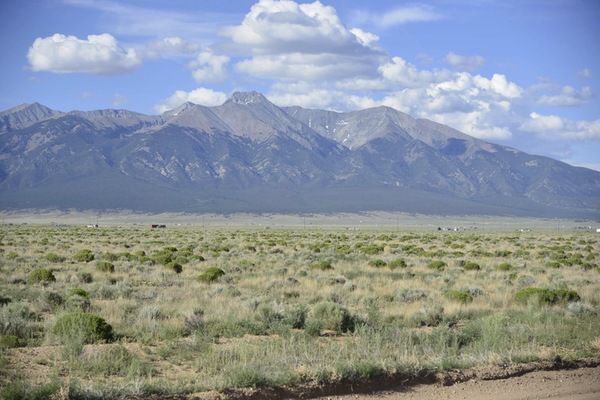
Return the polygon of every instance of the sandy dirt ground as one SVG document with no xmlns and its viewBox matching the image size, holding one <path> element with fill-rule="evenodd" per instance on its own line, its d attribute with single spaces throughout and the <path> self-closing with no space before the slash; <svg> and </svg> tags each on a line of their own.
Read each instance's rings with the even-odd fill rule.
<svg viewBox="0 0 600 400">
<path fill-rule="evenodd" d="M 534 400 L 541 399 L 600 400 L 600 367 L 570 370 L 552 371 L 537 371 L 528 373 L 524 375 L 505 379 L 485 380 L 474 379 L 448 386 L 443 386 L 439 384 L 427 384 L 373 394 L 367 394 L 323 397 L 334 400 L 402 400 L 406 399 L 417 400 L 427 399 L 448 400 L 470 399 L 503 400 Z"/>
</svg>

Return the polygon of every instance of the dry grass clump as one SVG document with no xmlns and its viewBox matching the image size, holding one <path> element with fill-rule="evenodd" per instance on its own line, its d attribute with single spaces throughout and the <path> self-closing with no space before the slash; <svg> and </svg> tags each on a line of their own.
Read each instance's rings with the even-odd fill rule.
<svg viewBox="0 0 600 400">
<path fill-rule="evenodd" d="M 372 378 L 401 371 L 439 370 L 492 362 L 521 362 L 550 357 L 570 358 L 599 356 L 598 335 L 600 328 L 600 237 L 588 232 L 539 233 L 475 232 L 417 232 L 210 228 L 179 227 L 156 230 L 139 226 L 98 228 L 31 226 L 2 226 L 0 233 L 0 358 L 15 373 L 0 372 L 0 398 L 16 392 L 31 398 L 38 392 L 51 396 L 64 389 L 80 397 L 120 398 L 129 395 L 190 393 L 201 390 L 268 385 L 281 385 L 310 380 L 323 382 Z M 23 366 L 33 364 L 44 371 L 37 375 L 61 377 L 43 382 L 28 380 Z M 23 348 L 38 351 L 58 342 L 57 355 L 31 360 Z M 110 327 L 110 335 L 90 338 L 85 332 L 105 332 L 100 327 Z M 65 335 L 80 338 L 73 341 L 63 340 Z"/>
</svg>

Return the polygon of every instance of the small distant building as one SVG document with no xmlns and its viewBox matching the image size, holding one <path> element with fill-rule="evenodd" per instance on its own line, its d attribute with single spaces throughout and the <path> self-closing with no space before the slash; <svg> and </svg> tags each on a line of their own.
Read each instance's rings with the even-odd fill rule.
<svg viewBox="0 0 600 400">
<path fill-rule="evenodd" d="M 151 224 L 151 228 L 153 229 L 158 228 L 166 228 L 166 225 L 162 224 Z"/>
<path fill-rule="evenodd" d="M 597 228 L 596 231 L 598 233 L 600 233 L 600 228 Z"/>
<path fill-rule="evenodd" d="M 98 224 L 89 224 L 88 223 L 87 228 L 98 228 Z"/>
</svg>

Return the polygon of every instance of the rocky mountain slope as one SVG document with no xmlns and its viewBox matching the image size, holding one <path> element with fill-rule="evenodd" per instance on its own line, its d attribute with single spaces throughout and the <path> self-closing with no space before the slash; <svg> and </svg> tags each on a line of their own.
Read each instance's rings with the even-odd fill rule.
<svg viewBox="0 0 600 400">
<path fill-rule="evenodd" d="M 345 113 L 291 107 L 279 108 L 257 92 L 237 92 L 221 106 L 207 107 L 187 103 L 176 109 L 158 116 L 150 116 L 123 110 L 109 110 L 60 112 L 38 104 L 22 105 L 0 113 L 0 206 L 4 209 L 36 208 L 123 209 L 138 211 L 235 212 L 321 212 L 387 210 L 439 214 L 510 214 L 514 215 L 600 217 L 600 173 L 480 140 L 431 121 L 413 118 L 394 109 L 383 107 Z"/>
</svg>

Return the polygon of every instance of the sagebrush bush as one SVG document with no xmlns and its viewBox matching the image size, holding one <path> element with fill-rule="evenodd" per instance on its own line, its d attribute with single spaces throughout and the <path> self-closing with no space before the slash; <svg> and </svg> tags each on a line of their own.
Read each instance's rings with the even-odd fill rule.
<svg viewBox="0 0 600 400">
<path fill-rule="evenodd" d="M 436 260 L 432 261 L 426 266 L 430 269 L 432 269 L 440 271 L 444 270 L 447 266 L 447 263 L 441 260 Z"/>
<path fill-rule="evenodd" d="M 519 290 L 515 295 L 514 299 L 516 303 L 525 305 L 534 300 L 541 304 L 546 304 L 550 305 L 559 304 L 565 304 L 571 302 L 576 302 L 580 300 L 580 297 L 576 291 L 561 289 L 549 289 L 530 287 Z"/>
<path fill-rule="evenodd" d="M 183 268 L 181 264 L 177 262 L 173 261 L 168 263 L 167 263 L 165 267 L 169 270 L 176 273 L 176 274 L 180 274 L 183 270 Z"/>
<path fill-rule="evenodd" d="M 412 315 L 411 319 L 414 326 L 436 326 L 440 324 L 443 320 L 444 316 L 444 309 L 442 305 L 433 303 L 425 304 L 419 311 Z"/>
<path fill-rule="evenodd" d="M 479 264 L 471 261 L 472 262 L 468 262 L 463 265 L 463 269 L 467 271 L 480 270 L 481 268 Z"/>
<path fill-rule="evenodd" d="M 374 267 L 383 267 L 387 266 L 387 263 L 384 261 L 380 259 L 375 259 L 368 262 L 368 265 Z"/>
<path fill-rule="evenodd" d="M 388 268 L 390 268 L 392 270 L 398 268 L 406 268 L 407 266 L 407 264 L 405 260 L 400 258 L 393 260 L 388 263 Z"/>
<path fill-rule="evenodd" d="M 15 348 L 20 346 L 20 342 L 18 337 L 13 335 L 0 335 L 0 349 L 6 349 Z"/>
<path fill-rule="evenodd" d="M 221 268 L 215 267 L 210 267 L 207 269 L 201 274 L 197 277 L 197 280 L 201 282 L 207 283 L 209 284 L 214 282 L 220 278 L 220 277 L 225 275 L 225 273 Z"/>
<path fill-rule="evenodd" d="M 334 331 L 337 333 L 347 332 L 354 328 L 354 321 L 351 315 L 344 307 L 337 303 L 326 301 L 315 305 L 311 311 L 308 318 L 307 325 L 310 324 L 318 325 L 322 329 Z"/>
<path fill-rule="evenodd" d="M 95 257 L 93 252 L 89 249 L 83 249 L 79 251 L 73 257 L 75 261 L 82 262 L 89 262 L 93 261 Z"/>
<path fill-rule="evenodd" d="M 75 312 L 63 315 L 58 318 L 52 330 L 53 335 L 59 339 L 62 343 L 68 342 L 72 338 L 81 338 L 85 343 L 108 342 L 113 341 L 113 328 L 102 318 L 92 314 L 80 312 Z"/>
<path fill-rule="evenodd" d="M 461 290 L 449 290 L 445 292 L 444 293 L 444 297 L 449 300 L 464 303 L 469 303 L 473 301 L 473 298 L 469 292 Z"/>
<path fill-rule="evenodd" d="M 567 306 L 566 312 L 571 315 L 577 316 L 584 315 L 596 315 L 596 309 L 592 305 L 588 304 L 578 301 L 574 302 L 570 302 Z"/>
<path fill-rule="evenodd" d="M 502 271 L 510 271 L 514 268 L 513 265 L 507 262 L 506 262 L 499 264 L 496 268 L 497 270 Z"/>
<path fill-rule="evenodd" d="M 64 262 L 66 258 L 62 256 L 60 256 L 54 253 L 48 253 L 45 257 L 45 258 L 48 262 L 55 263 L 59 263 Z"/>
<path fill-rule="evenodd" d="M 42 283 L 55 282 L 56 278 L 51 270 L 44 268 L 37 268 L 32 271 L 29 275 L 27 282 L 30 284 Z"/>
<path fill-rule="evenodd" d="M 326 260 L 320 260 L 322 261 L 315 262 L 310 265 L 311 269 L 325 270 L 329 270 L 333 269 L 333 267 L 330 261 Z"/>
<path fill-rule="evenodd" d="M 68 293 L 67 297 L 72 297 L 70 296 L 78 295 L 85 298 L 88 298 L 89 296 L 88 292 L 86 290 L 79 288 L 74 288 Z"/>
<path fill-rule="evenodd" d="M 111 262 L 105 261 L 98 261 L 96 264 L 96 270 L 100 271 L 101 272 L 113 273 L 115 270 L 115 266 Z"/>
<path fill-rule="evenodd" d="M 417 288 L 401 288 L 396 291 L 395 296 L 395 300 L 402 303 L 410 303 L 427 297 L 427 293 L 423 289 Z"/>
</svg>

